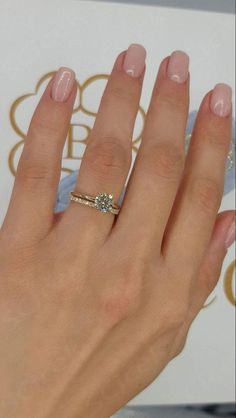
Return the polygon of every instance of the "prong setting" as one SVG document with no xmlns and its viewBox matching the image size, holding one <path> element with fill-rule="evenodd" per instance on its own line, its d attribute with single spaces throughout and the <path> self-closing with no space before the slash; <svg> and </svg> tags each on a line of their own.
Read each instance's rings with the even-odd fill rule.
<svg viewBox="0 0 236 418">
<path fill-rule="evenodd" d="M 99 193 L 95 198 L 95 207 L 102 212 L 105 213 L 109 212 L 112 208 L 113 200 L 113 195 L 106 193 Z"/>
</svg>

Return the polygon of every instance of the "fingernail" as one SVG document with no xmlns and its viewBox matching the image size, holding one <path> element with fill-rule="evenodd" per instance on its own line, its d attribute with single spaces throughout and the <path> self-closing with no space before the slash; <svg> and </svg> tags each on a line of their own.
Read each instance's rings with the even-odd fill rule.
<svg viewBox="0 0 236 418">
<path fill-rule="evenodd" d="M 51 92 L 52 99 L 58 102 L 65 102 L 68 98 L 73 88 L 74 81 L 75 79 L 75 75 L 74 71 L 66 67 L 61 67 L 57 72 L 54 79 Z"/>
<path fill-rule="evenodd" d="M 221 117 L 225 117 L 229 115 L 231 111 L 232 91 L 231 87 L 229 85 L 222 83 L 218 83 L 214 88 L 211 97 L 210 106 L 212 111 L 217 115 Z"/>
<path fill-rule="evenodd" d="M 127 74 L 131 76 L 132 77 L 139 77 L 142 73 L 144 69 L 146 56 L 146 52 L 145 48 L 141 45 L 137 44 L 131 44 L 128 49 L 125 57 L 123 67 Z"/>
<path fill-rule="evenodd" d="M 229 228 L 226 235 L 225 244 L 227 249 L 232 245 L 235 240 L 236 236 L 235 225 L 235 220 L 233 220 L 229 227 Z"/>
<path fill-rule="evenodd" d="M 187 80 L 189 72 L 189 57 L 185 52 L 181 51 L 174 51 L 171 55 L 169 61 L 167 70 L 167 74 L 170 79 L 179 83 L 183 83 Z"/>
</svg>

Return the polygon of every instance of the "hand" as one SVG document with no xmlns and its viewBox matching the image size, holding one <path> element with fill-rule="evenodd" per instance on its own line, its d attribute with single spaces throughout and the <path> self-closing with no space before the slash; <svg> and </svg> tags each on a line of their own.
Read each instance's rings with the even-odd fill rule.
<svg viewBox="0 0 236 418">
<path fill-rule="evenodd" d="M 183 348 L 190 325 L 217 282 L 227 249 L 234 239 L 233 223 L 234 211 L 227 211 L 217 216 L 222 197 L 225 166 L 231 135 L 231 88 L 221 83 L 206 94 L 200 107 L 188 154 L 185 159 L 184 144 L 189 102 L 188 56 L 181 52 L 175 52 L 161 62 L 148 111 L 141 145 L 131 174 L 122 208 L 118 217 L 72 202 L 64 213 L 54 215 L 53 210 L 60 174 L 62 152 L 69 125 L 76 93 L 76 84 L 73 71 L 62 67 L 49 83 L 33 115 L 18 168 L 11 200 L 0 234 L 0 272 L 1 282 L 0 305 L 0 397 L 0 416 L 6 418 L 107 418 L 152 382 L 162 370 Z M 124 186 L 131 164 L 132 136 L 145 70 L 145 49 L 133 44 L 129 49 L 118 56 L 102 98 L 95 124 L 89 138 L 81 166 L 76 191 L 92 195 L 105 191 L 114 194 L 114 202 L 118 198 Z"/>
</svg>

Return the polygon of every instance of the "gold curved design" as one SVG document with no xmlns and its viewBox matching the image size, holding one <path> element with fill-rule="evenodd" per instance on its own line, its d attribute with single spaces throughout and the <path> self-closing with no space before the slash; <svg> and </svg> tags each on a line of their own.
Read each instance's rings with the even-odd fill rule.
<svg viewBox="0 0 236 418">
<path fill-rule="evenodd" d="M 235 264 L 236 260 L 233 260 L 228 267 L 225 273 L 224 278 L 224 290 L 227 298 L 230 303 L 234 306 L 236 306 L 236 298 L 233 292 L 233 281 L 235 278 L 235 273 L 234 275 L 235 268 Z"/>
</svg>

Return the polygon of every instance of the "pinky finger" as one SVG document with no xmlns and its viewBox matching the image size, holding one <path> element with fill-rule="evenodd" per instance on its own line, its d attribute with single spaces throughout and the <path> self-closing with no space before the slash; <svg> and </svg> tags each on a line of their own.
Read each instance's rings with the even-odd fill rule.
<svg viewBox="0 0 236 418">
<path fill-rule="evenodd" d="M 227 253 L 228 248 L 232 245 L 235 240 L 235 217 L 236 211 L 230 210 L 221 213 L 217 216 L 210 242 L 206 253 L 199 271 L 197 279 L 195 283 L 196 288 L 194 290 L 194 298 L 191 305 L 189 321 L 191 323 L 200 310 L 211 293 L 217 284 L 220 276 L 224 259 Z"/>
<path fill-rule="evenodd" d="M 189 329 L 196 316 L 203 307 L 207 299 L 217 284 L 221 273 L 223 263 L 229 246 L 232 245 L 235 240 L 235 211 L 230 210 L 220 213 L 217 217 L 210 242 L 204 259 L 199 271 L 197 279 L 195 283 L 195 289 L 193 289 L 194 297 L 190 306 L 189 313 L 181 330 L 177 337 L 174 345 L 173 346 L 172 359 L 181 353 L 185 345 Z"/>
</svg>

